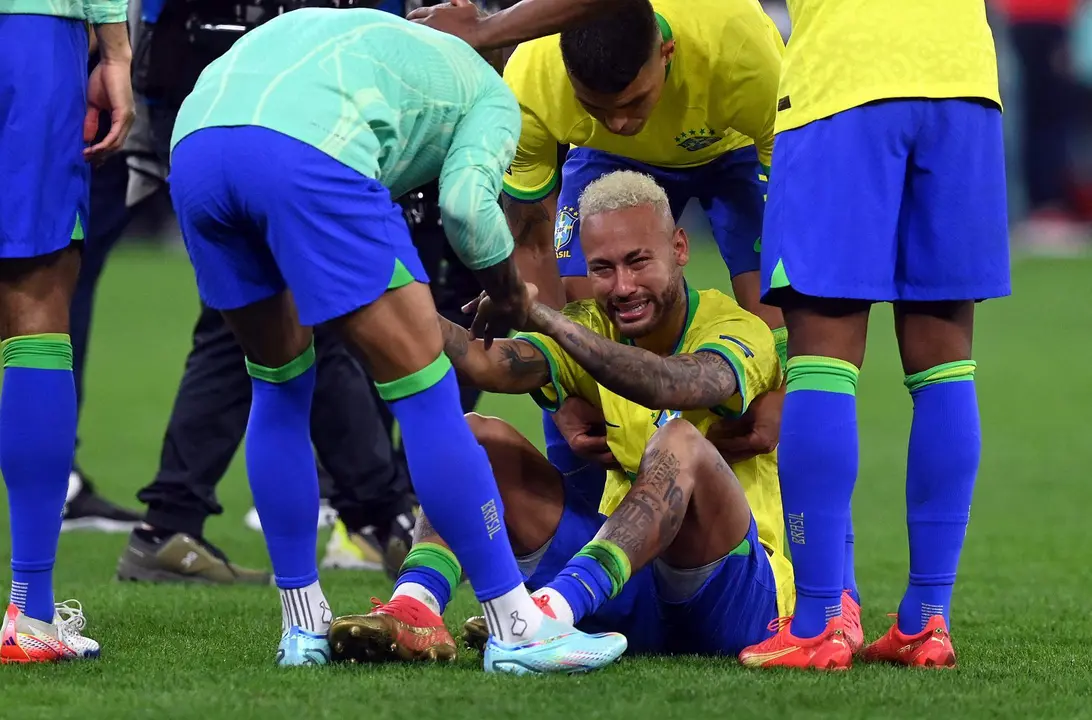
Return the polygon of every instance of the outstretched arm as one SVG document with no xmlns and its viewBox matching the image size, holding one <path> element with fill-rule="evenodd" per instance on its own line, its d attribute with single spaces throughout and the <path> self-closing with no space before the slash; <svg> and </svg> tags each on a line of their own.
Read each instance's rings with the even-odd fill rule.
<svg viewBox="0 0 1092 720">
<path fill-rule="evenodd" d="M 725 403 L 738 392 L 738 384 L 734 370 L 725 358 L 714 352 L 702 352 L 664 357 L 637 347 L 622 344 L 600 335 L 574 322 L 561 313 L 536 302 L 531 311 L 531 324 L 550 337 L 600 384 L 613 392 L 650 409 L 688 410 L 713 408 Z"/>
<path fill-rule="evenodd" d="M 549 362 L 541 351 L 531 343 L 520 340 L 506 339 L 494 340 L 487 351 L 482 340 L 472 340 L 468 330 L 440 317 L 445 351 L 458 375 L 471 385 L 484 391 L 506 394 L 518 394 L 529 393 L 550 383 L 551 377 Z"/>
</svg>

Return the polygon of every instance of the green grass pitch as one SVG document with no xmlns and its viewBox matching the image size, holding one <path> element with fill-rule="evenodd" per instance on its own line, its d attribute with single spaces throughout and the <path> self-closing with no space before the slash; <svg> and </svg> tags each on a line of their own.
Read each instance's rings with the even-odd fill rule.
<svg viewBox="0 0 1092 720">
<path fill-rule="evenodd" d="M 76 597 L 86 605 L 90 634 L 104 645 L 100 661 L 55 667 L 0 667 L 0 716 L 14 718 L 286 718 L 349 717 L 382 719 L 542 718 L 863 717 L 1088 717 L 1092 692 L 1092 622 L 1089 618 L 1092 490 L 1092 424 L 1088 418 L 1092 397 L 1092 263 L 1086 260 L 1028 260 L 1015 264 L 1013 297 L 980 308 L 976 348 L 984 437 L 983 459 L 956 595 L 952 629 L 961 667 L 944 673 L 859 665 L 844 675 L 747 671 L 729 659 L 626 659 L 606 671 L 585 677 L 512 678 L 483 675 L 478 656 L 466 651 L 452 667 L 395 666 L 277 669 L 272 665 L 281 608 L 273 589 L 120 585 L 112 576 L 126 537 L 79 533 L 63 536 L 57 568 L 57 599 Z M 154 474 L 164 427 L 198 309 L 191 272 L 183 255 L 148 249 L 124 249 L 110 260 L 99 295 L 83 416 L 81 462 L 111 498 L 135 505 L 134 493 Z M 868 639 L 885 631 L 903 589 L 907 568 L 902 484 L 911 404 L 901 380 L 888 308 L 876 309 L 860 391 L 861 465 L 854 510 L 858 567 Z M 241 524 L 251 502 L 240 457 L 219 489 L 226 514 L 209 522 L 208 535 L 240 563 L 268 566 L 262 539 Z M 381 575 L 335 571 L 322 574 L 325 588 L 338 614 L 368 609 L 370 596 L 387 597 L 391 584 Z M 539 443 L 538 414 L 529 399 L 488 397 L 480 410 L 510 418 Z M 705 248 L 692 261 L 691 282 L 699 286 L 726 286 L 726 274 L 718 258 Z M 446 615 L 454 629 L 475 607 L 465 586 Z M 0 582 L 5 592 L 9 579 L 6 513 L 0 547 Z"/>
</svg>

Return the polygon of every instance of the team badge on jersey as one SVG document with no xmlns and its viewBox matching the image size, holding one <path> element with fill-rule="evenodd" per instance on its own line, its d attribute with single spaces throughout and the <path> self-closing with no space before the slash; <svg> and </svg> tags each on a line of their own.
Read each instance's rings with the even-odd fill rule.
<svg viewBox="0 0 1092 720">
<path fill-rule="evenodd" d="M 699 151 L 720 141 L 722 138 L 721 134 L 710 128 L 700 128 L 700 129 L 684 131 L 674 138 L 678 146 L 688 151 L 693 152 Z"/>
<path fill-rule="evenodd" d="M 560 209 L 556 219 L 554 236 L 555 254 L 558 259 L 571 257 L 570 245 L 575 227 L 578 220 L 578 211 L 574 207 L 565 206 Z"/>
<path fill-rule="evenodd" d="M 673 419 L 677 419 L 682 417 L 682 412 L 674 410 L 660 410 L 653 424 L 658 428 L 661 428 Z"/>
</svg>

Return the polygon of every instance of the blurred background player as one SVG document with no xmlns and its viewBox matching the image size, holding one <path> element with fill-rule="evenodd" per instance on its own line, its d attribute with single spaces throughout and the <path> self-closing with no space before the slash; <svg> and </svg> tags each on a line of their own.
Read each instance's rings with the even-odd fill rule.
<svg viewBox="0 0 1092 720">
<path fill-rule="evenodd" d="M 731 469 L 704 433 L 724 417 L 739 418 L 754 398 L 780 387 L 781 371 L 769 328 L 718 291 L 695 291 L 682 276 L 691 249 L 685 232 L 675 227 L 667 194 L 650 176 L 626 170 L 610 173 L 590 183 L 579 200 L 595 299 L 569 304 L 561 314 L 539 303 L 531 313 L 538 331 L 495 342 L 488 350 L 455 325 L 445 324 L 445 348 L 461 378 L 494 393 L 531 393 L 545 409 L 555 410 L 564 396 L 580 396 L 612 420 L 606 438 L 618 463 L 608 477 L 606 491 L 561 473 L 511 425 L 497 418 L 469 416 L 476 436 L 488 452 L 505 502 L 510 539 L 537 598 L 550 612 L 589 631 L 622 631 L 636 652 L 737 654 L 744 646 L 769 635 L 768 624 L 792 608 L 792 570 L 788 560 L 774 456 L 757 447 L 733 457 Z M 440 616 L 459 578 L 458 563 L 423 519 L 391 601 L 365 615 L 335 620 L 330 642 L 360 656 L 454 657 L 454 646 Z M 481 621 L 467 625 L 475 639 L 484 640 Z"/>
<path fill-rule="evenodd" d="M 983 2 L 936 0 L 894 4 L 877 0 L 789 0 L 793 31 L 783 65 L 775 148 L 777 167 L 769 191 L 762 262 L 764 299 L 783 308 L 789 332 L 788 378 L 779 452 L 780 479 L 796 577 L 797 612 L 775 637 L 743 652 L 746 665 L 849 668 L 842 616 L 843 544 L 858 462 L 855 391 L 863 358 L 870 305 L 875 302 L 892 302 L 905 380 L 914 404 L 907 463 L 906 493 L 910 564 L 909 583 L 891 630 L 865 650 L 866 659 L 925 666 L 952 666 L 956 661 L 949 635 L 951 599 L 982 447 L 971 350 L 975 302 L 1010 294 L 1005 171 L 996 53 Z"/>
<path fill-rule="evenodd" d="M 509 672 L 590 670 L 613 661 L 626 649 L 624 637 L 588 637 L 544 615 L 525 589 L 503 526 L 503 510 L 489 466 L 460 412 L 458 393 L 425 275 L 394 197 L 438 177 L 445 234 L 496 303 L 493 314 L 480 314 L 476 330 L 492 336 L 497 316 L 524 323 L 530 300 L 512 259 L 512 241 L 497 203 L 503 172 L 514 154 L 519 117 L 516 102 L 496 72 L 463 42 L 377 11 L 307 9 L 285 14 L 265 24 L 207 68 L 181 109 L 172 140 L 172 195 L 204 302 L 221 311 L 244 347 L 254 389 L 246 442 L 247 470 L 283 604 L 279 665 L 324 664 L 330 658 L 326 632 L 332 613 L 320 587 L 314 553 L 318 491 L 307 428 L 314 378 L 311 327 L 330 321 L 363 355 L 379 391 L 398 420 L 414 485 L 422 506 L 459 555 L 480 600 L 498 621 L 489 627 L 507 662 L 486 669 Z M 331 62 L 344 69 L 339 86 L 322 81 Z M 344 97 L 359 99 L 353 121 L 344 116 Z"/>
<path fill-rule="evenodd" d="M 79 604 L 54 604 L 52 576 L 75 441 L 76 403 L 69 332 L 69 307 L 80 264 L 80 247 L 88 222 L 89 162 L 98 162 L 122 147 L 134 115 L 130 76 L 131 50 L 126 30 L 126 2 L 58 3 L 48 8 L 30 0 L 2 0 L 0 8 L 0 112 L 0 176 L 4 190 L 0 197 L 0 333 L 4 370 L 0 410 L 0 470 L 7 486 L 12 544 L 10 604 L 0 627 L 0 662 L 45 662 L 98 656 L 99 644 L 81 635 L 86 622 Z M 87 78 L 89 22 L 99 42 L 100 63 Z M 97 135 L 100 109 L 110 111 L 111 129 L 102 141 L 85 147 Z"/>
<path fill-rule="evenodd" d="M 574 28 L 608 13 L 626 9 L 643 0 L 521 0 L 503 3 L 507 6 L 498 13 L 480 14 L 470 0 L 455 0 L 451 2 L 425 4 L 430 6 L 413 8 L 408 17 L 414 21 L 457 36 L 478 50 L 495 50 L 512 47 L 520 43 Z"/>
</svg>

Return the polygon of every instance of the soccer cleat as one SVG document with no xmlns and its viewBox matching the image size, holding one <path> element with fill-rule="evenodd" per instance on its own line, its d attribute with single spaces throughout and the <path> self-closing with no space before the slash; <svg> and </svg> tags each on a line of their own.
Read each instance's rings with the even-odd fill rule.
<svg viewBox="0 0 1092 720">
<path fill-rule="evenodd" d="M 61 532 L 80 530 L 88 530 L 109 533 L 118 533 L 129 532 L 143 520 L 140 515 L 114 504 L 98 494 L 89 479 L 76 469 L 70 473 L 68 495 L 63 511 Z"/>
<path fill-rule="evenodd" d="M 230 562 L 222 552 L 209 543 L 184 533 L 176 533 L 158 542 L 152 542 L 141 536 L 139 530 L 131 534 L 129 542 L 118 563 L 117 576 L 119 580 L 151 582 L 184 582 L 206 584 L 237 584 L 270 585 L 273 581 L 270 573 L 237 566 Z"/>
<path fill-rule="evenodd" d="M 382 551 L 373 535 L 369 533 L 349 531 L 340 519 L 335 522 L 321 564 L 322 569 L 339 569 L 369 571 L 380 571 L 384 569 Z"/>
<path fill-rule="evenodd" d="M 605 667 L 615 662 L 625 652 L 628 643 L 625 637 L 618 633 L 587 634 L 546 615 L 535 637 L 520 643 L 501 643 L 491 636 L 484 647 L 484 670 L 489 673 L 530 674 L 573 674 L 589 672 Z"/>
<path fill-rule="evenodd" d="M 387 603 L 372 598 L 373 610 L 366 615 L 350 615 L 335 619 L 331 625 L 329 635 L 334 661 L 364 662 L 420 661 L 453 662 L 457 654 L 455 643 L 442 618 L 425 604 L 409 596 L 397 596 Z"/>
<path fill-rule="evenodd" d="M 949 633 L 943 615 L 930 616 L 925 628 L 920 633 L 913 635 L 905 635 L 899 631 L 897 621 L 887 633 L 866 647 L 863 652 L 863 658 L 870 662 L 884 662 L 916 667 L 952 668 L 956 666 L 956 657 Z"/>
<path fill-rule="evenodd" d="M 53 623 L 49 624 L 26 616 L 13 604 L 8 606 L 0 632 L 0 664 L 17 663 L 46 663 L 70 660 L 98 658 L 101 646 L 93 640 L 82 636 L 86 621 L 80 604 L 73 599 L 56 605 Z"/>
<path fill-rule="evenodd" d="M 468 649 L 484 652 L 485 646 L 491 636 L 484 616 L 475 616 L 466 620 L 463 627 L 463 635 L 464 643 Z M 557 618 L 549 603 L 549 595 L 533 595 L 532 598 L 538 607 L 550 618 Z"/>
<path fill-rule="evenodd" d="M 791 634 L 791 618 L 778 618 L 770 623 L 769 629 L 777 631 L 775 635 L 755 645 L 746 648 L 739 654 L 739 660 L 744 666 L 758 668 L 788 667 L 793 668 L 809 668 L 838 671 L 852 668 L 852 651 L 846 639 L 843 620 L 840 616 L 831 619 L 822 634 L 814 638 L 799 638 Z"/>
<path fill-rule="evenodd" d="M 276 664 L 282 667 L 316 665 L 326 665 L 330 663 L 330 646 L 326 636 L 304 630 L 296 626 L 292 626 L 282 635 L 276 656 Z"/>
<path fill-rule="evenodd" d="M 845 637 L 851 651 L 855 655 L 860 652 L 864 644 L 864 636 L 861 618 L 861 609 L 848 590 L 843 592 L 842 599 L 842 614 Z"/>
</svg>

